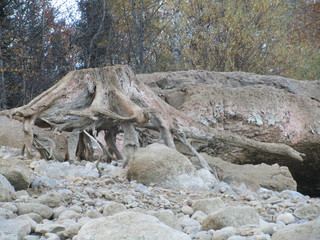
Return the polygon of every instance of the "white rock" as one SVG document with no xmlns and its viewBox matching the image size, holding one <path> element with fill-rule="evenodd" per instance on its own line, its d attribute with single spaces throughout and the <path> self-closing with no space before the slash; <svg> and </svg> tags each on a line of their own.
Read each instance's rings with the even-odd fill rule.
<svg viewBox="0 0 320 240">
<path fill-rule="evenodd" d="M 83 212 L 82 211 L 82 207 L 81 207 L 77 205 L 73 205 L 68 209 L 73 211 L 79 213 Z"/>
<path fill-rule="evenodd" d="M 277 223 L 278 222 L 283 222 L 284 224 L 288 224 L 296 222 L 295 221 L 295 217 L 290 213 L 285 213 L 280 215 L 276 218 Z"/>
<path fill-rule="evenodd" d="M 220 211 L 218 211 L 208 215 L 208 217 L 203 220 L 202 225 L 203 230 L 216 229 L 216 230 L 229 226 L 238 227 L 250 224 L 253 225 L 258 225 L 259 223 L 259 216 L 258 214 L 253 208 L 249 207 L 243 207 L 239 206 L 241 207 L 228 207 Z"/>
<path fill-rule="evenodd" d="M 240 236 L 234 235 L 236 236 L 232 236 L 228 238 L 226 239 L 228 240 L 247 240 L 247 238 L 242 236 Z"/>
<path fill-rule="evenodd" d="M 49 219 L 53 214 L 53 210 L 47 206 L 42 204 L 36 203 L 18 203 L 20 204 L 16 204 L 16 205 L 18 209 L 18 213 L 19 215 L 31 213 L 36 213 L 40 215 L 42 217 L 46 219 Z"/>
<path fill-rule="evenodd" d="M 42 223 L 44 224 L 38 224 L 36 227 L 35 232 L 38 233 L 44 234 L 49 233 L 55 233 L 60 232 L 65 230 L 65 226 L 63 224 L 52 222 L 47 220 Z"/>
<path fill-rule="evenodd" d="M 12 203 L 8 202 L 4 204 L 3 203 L 2 208 L 7 209 L 13 212 L 13 213 L 17 213 L 18 212 L 18 208 Z"/>
<path fill-rule="evenodd" d="M 220 199 L 222 198 L 207 198 L 209 199 L 205 199 L 195 200 L 192 204 L 192 208 L 194 211 L 198 211 L 199 210 L 205 213 L 205 214 L 209 214 L 215 211 L 220 210 L 225 206 L 224 202 Z"/>
<path fill-rule="evenodd" d="M 208 215 L 203 212 L 199 210 L 198 210 L 196 211 L 195 211 L 191 217 L 200 223 L 202 223 L 202 222 Z"/>
<path fill-rule="evenodd" d="M 254 238 L 254 240 L 271 240 L 271 238 L 269 234 L 263 234 L 261 235 L 256 235 Z"/>
<path fill-rule="evenodd" d="M 227 238 L 236 234 L 236 229 L 233 227 L 226 227 L 224 228 L 223 228 L 219 230 L 213 232 L 213 235 L 212 240 L 226 240 Z"/>
<path fill-rule="evenodd" d="M 0 174 L 0 203 L 1 201 L 5 202 L 10 201 L 16 197 L 15 190 L 13 186 L 10 183 L 4 176 Z"/>
<path fill-rule="evenodd" d="M 179 225 L 179 221 L 177 217 L 175 215 L 171 210 L 159 210 L 155 211 L 148 211 L 145 213 L 153 216 L 157 218 L 163 223 L 172 228 L 176 229 L 180 231 L 182 230 L 181 226 Z"/>
<path fill-rule="evenodd" d="M 194 211 L 190 206 L 184 206 L 181 208 L 181 212 L 185 214 L 186 215 L 191 215 L 195 212 Z"/>
<path fill-rule="evenodd" d="M 182 228 L 191 227 L 195 228 L 196 229 L 200 229 L 201 226 L 199 222 L 191 218 L 187 215 L 183 215 L 183 216 L 179 218 L 179 222 Z"/>
<path fill-rule="evenodd" d="M 74 211 L 70 210 L 67 210 L 63 212 L 59 215 L 58 220 L 60 222 L 64 221 L 62 220 L 71 219 L 76 219 L 76 220 L 80 218 L 81 216 L 82 215 Z"/>
<path fill-rule="evenodd" d="M 191 240 L 191 238 L 187 235 L 174 229 L 173 229 L 162 223 L 156 218 L 152 216 L 136 212 L 127 211 L 125 212 L 121 212 L 112 216 L 94 219 L 85 224 L 80 230 L 77 236 L 76 240 L 83 240 L 92 239 L 97 240 L 114 239 L 149 240 L 167 240 L 171 239 L 180 240 Z"/>
<path fill-rule="evenodd" d="M 107 202 L 106 202 L 104 207 L 103 210 L 103 216 L 110 216 L 123 211 L 126 211 L 127 209 L 123 204 L 116 202 L 109 201 Z"/>
<path fill-rule="evenodd" d="M 2 232 L 6 234 L 11 234 L 16 235 L 21 239 L 25 236 L 30 234 L 31 232 L 31 226 L 29 222 L 21 219 L 8 219 L 10 220 L 5 219 L 2 217 L 0 217 L 0 232 Z"/>
<path fill-rule="evenodd" d="M 45 236 L 47 239 L 48 240 L 60 240 L 61 238 L 57 235 L 54 233 L 46 233 Z"/>
<path fill-rule="evenodd" d="M 39 240 L 40 238 L 40 236 L 36 235 L 29 235 L 25 236 L 22 240 Z"/>
</svg>

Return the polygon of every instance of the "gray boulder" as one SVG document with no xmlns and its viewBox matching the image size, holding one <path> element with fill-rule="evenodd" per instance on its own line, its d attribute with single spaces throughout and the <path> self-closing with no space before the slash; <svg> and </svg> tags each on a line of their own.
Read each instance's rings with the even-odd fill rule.
<svg viewBox="0 0 320 240">
<path fill-rule="evenodd" d="M 218 167 L 221 171 L 222 179 L 231 185 L 235 185 L 243 183 L 251 190 L 256 191 L 260 187 L 270 189 L 275 191 L 290 190 L 297 190 L 297 183 L 293 178 L 288 168 L 284 166 L 280 166 L 277 164 L 272 165 L 268 165 L 264 163 L 256 165 L 249 164 L 243 165 L 232 164 L 221 159 L 216 157 L 212 157 L 206 154 L 202 154 L 208 163 L 212 167 Z"/>
<path fill-rule="evenodd" d="M 320 239 L 320 219 L 318 219 L 312 221 L 300 224 L 292 224 L 285 227 L 281 228 L 273 234 L 272 239 L 273 240 L 316 240 Z"/>
<path fill-rule="evenodd" d="M 19 203 L 15 205 L 18 207 L 18 215 L 28 214 L 31 213 L 35 213 L 39 214 L 42 218 L 49 219 L 53 214 L 53 210 L 47 206 L 42 204 L 36 203 Z"/>
<path fill-rule="evenodd" d="M 204 199 L 196 200 L 192 203 L 192 207 L 194 211 L 198 211 L 199 210 L 205 213 L 205 214 L 209 214 L 215 211 L 220 210 L 225 206 L 224 202 L 220 199 L 222 198 L 207 198 L 209 199 Z"/>
<path fill-rule="evenodd" d="M 231 226 L 237 228 L 245 225 L 252 224 L 258 225 L 259 223 L 259 217 L 258 213 L 253 209 L 255 208 L 247 207 L 228 207 L 224 209 L 210 214 L 203 220 L 202 225 L 203 230 L 208 230 L 212 229 L 217 230 L 222 229 L 222 228 Z"/>
<path fill-rule="evenodd" d="M 19 239 L 21 239 L 25 236 L 31 233 L 31 226 L 29 222 L 21 219 L 10 219 L 8 220 L 0 217 L 0 234 L 1 232 L 7 235 L 14 235 L 18 236 Z M 11 238 L 6 238 L 9 239 Z"/>
<path fill-rule="evenodd" d="M 15 192 L 14 188 L 10 183 L 4 176 L 0 174 L 0 202 L 4 202 L 11 201 L 14 197 L 15 199 Z"/>
<path fill-rule="evenodd" d="M 86 223 L 80 230 L 77 236 L 76 240 L 88 240 L 92 239 L 99 240 L 119 240 L 123 239 L 130 240 L 166 240 L 170 239 L 181 240 L 191 240 L 191 238 L 187 235 L 162 223 L 155 217 L 137 212 L 129 211 L 121 212 L 112 216 L 108 217 L 104 217 L 92 220 Z"/>
<path fill-rule="evenodd" d="M 32 176 L 31 170 L 30 170 L 25 162 L 21 160 L 13 158 L 14 159 L 1 159 L 0 162 L 0 174 L 4 175 L 11 184 L 12 184 L 16 191 L 21 190 L 27 189 L 29 186 L 31 182 L 31 174 Z"/>
<path fill-rule="evenodd" d="M 153 184 L 156 186 L 167 188 L 186 188 L 194 190 L 208 190 L 211 183 L 206 182 L 198 175 L 196 170 L 188 158 L 177 151 L 159 143 L 155 143 L 143 148 L 138 149 L 134 155 L 133 159 L 130 163 L 127 170 L 127 176 L 129 180 L 136 180 L 145 185 L 149 185 Z"/>
</svg>

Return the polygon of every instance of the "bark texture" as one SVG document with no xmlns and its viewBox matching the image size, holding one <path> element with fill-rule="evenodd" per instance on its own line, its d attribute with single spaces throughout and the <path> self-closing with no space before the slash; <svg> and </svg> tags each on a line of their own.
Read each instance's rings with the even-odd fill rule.
<svg viewBox="0 0 320 240">
<path fill-rule="evenodd" d="M 43 144 L 43 138 L 34 135 L 33 129 L 34 125 L 42 128 L 46 128 L 58 134 L 62 132 L 70 132 L 67 158 L 73 160 L 81 158 L 88 160 L 93 158 L 94 149 L 99 149 L 101 160 L 104 156 L 131 159 L 134 152 L 142 145 L 149 144 L 142 139 L 151 139 L 152 132 L 158 133 L 158 141 L 162 142 L 171 148 L 175 148 L 175 140 L 182 142 L 198 157 L 203 167 L 213 171 L 190 144 L 189 139 L 195 139 L 208 145 L 216 139 L 234 146 L 255 150 L 266 153 L 289 157 L 293 160 L 303 161 L 303 154 L 284 144 L 261 142 L 254 140 L 226 131 L 216 129 L 199 123 L 165 102 L 147 86 L 139 81 L 128 66 L 117 65 L 99 68 L 79 70 L 70 72 L 55 85 L 35 98 L 29 103 L 21 107 L 0 112 L 1 115 L 5 115 L 23 122 L 25 138 L 25 153 L 32 158 L 32 148 L 35 147 L 45 158 L 52 159 L 55 143 L 45 139 L 50 144 Z M 121 155 L 114 143 L 116 131 L 124 133 L 124 150 Z M 104 131 L 108 148 L 104 147 L 94 140 L 100 131 Z"/>
</svg>

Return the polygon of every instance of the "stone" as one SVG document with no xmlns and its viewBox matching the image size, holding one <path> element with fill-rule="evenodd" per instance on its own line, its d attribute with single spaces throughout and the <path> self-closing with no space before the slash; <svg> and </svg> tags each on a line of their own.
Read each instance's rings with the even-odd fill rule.
<svg viewBox="0 0 320 240">
<path fill-rule="evenodd" d="M 213 236 L 211 240 L 225 240 L 229 238 L 231 236 L 235 235 L 236 233 L 236 229 L 233 227 L 225 227 L 219 230 L 215 231 L 214 230 Z"/>
<path fill-rule="evenodd" d="M 21 215 L 31 213 L 35 213 L 39 214 L 42 218 L 49 219 L 50 219 L 53 214 L 53 210 L 47 206 L 42 204 L 36 203 L 18 203 L 16 205 L 18 209 L 18 214 Z"/>
<path fill-rule="evenodd" d="M 31 177 L 32 175 L 30 170 L 25 162 L 21 160 L 13 158 L 14 159 L 0 159 L 0 174 L 1 174 L 6 177 L 8 181 L 12 184 L 16 191 L 20 190 L 24 190 L 28 188 L 31 183 Z"/>
<path fill-rule="evenodd" d="M 0 174 L 0 201 L 4 202 L 11 201 L 14 197 L 15 199 L 15 190 L 13 186 L 11 184 L 4 176 Z"/>
<path fill-rule="evenodd" d="M 3 203 L 2 208 L 12 211 L 13 213 L 17 213 L 18 212 L 18 208 L 12 203 L 8 202 L 4 204 Z"/>
<path fill-rule="evenodd" d="M 80 228 L 80 224 L 78 224 L 75 220 L 69 219 L 67 219 L 61 222 L 65 228 L 63 231 L 57 232 L 57 235 L 61 237 L 63 239 L 72 239 L 78 232 Z"/>
<path fill-rule="evenodd" d="M 244 206 L 244 207 L 239 206 L 241 207 L 228 207 L 222 210 L 209 214 L 203 221 L 202 226 L 203 230 L 208 230 L 213 229 L 217 230 L 226 227 L 231 226 L 236 228 L 242 226 L 250 224 L 253 224 L 258 225 L 259 223 L 259 216 L 258 214 L 253 208 Z"/>
<path fill-rule="evenodd" d="M 197 221 L 191 218 L 187 215 L 183 215 L 183 216 L 179 218 L 179 222 L 182 228 L 191 227 L 195 229 L 200 229 L 201 227 L 200 223 Z"/>
<path fill-rule="evenodd" d="M 65 231 L 65 226 L 63 224 L 52 222 L 47 220 L 40 224 L 39 224 L 36 226 L 35 233 L 39 233 L 43 234 L 50 233 L 57 233 L 63 231 Z"/>
<path fill-rule="evenodd" d="M 208 215 L 203 212 L 199 210 L 195 211 L 193 215 L 191 217 L 200 223 L 202 223 L 202 222 Z"/>
<path fill-rule="evenodd" d="M 29 222 L 21 219 L 10 219 L 8 220 L 0 217 L 0 233 L 2 232 L 6 234 L 10 234 L 17 235 L 19 239 L 21 239 L 25 236 L 30 234 L 31 232 L 31 226 Z"/>
<path fill-rule="evenodd" d="M 174 91 L 182 94 L 183 103 L 179 104 L 179 110 L 194 120 L 218 129 L 239 133 L 240 135 L 264 142 L 276 142 L 288 144 L 306 155 L 303 162 L 299 164 L 288 157 L 280 157 L 275 154 L 263 154 L 259 150 L 255 151 L 248 149 L 240 149 L 236 146 L 232 146 L 216 141 L 214 151 L 215 156 L 236 164 L 265 163 L 270 165 L 280 161 L 286 164 L 298 183 L 300 191 L 305 194 L 316 196 L 320 196 L 320 180 L 316 173 L 320 172 L 320 156 L 319 152 L 320 146 L 319 136 L 320 130 L 320 113 L 319 109 L 320 91 L 319 81 L 301 81 L 275 76 L 269 76 L 239 72 L 216 72 L 192 70 L 191 71 L 163 72 L 137 75 L 137 77 L 154 90 L 157 94 L 161 94 L 166 100 Z M 277 176 L 273 175 L 272 186 L 276 187 L 281 186 L 276 183 Z M 284 181 L 284 175 L 278 178 Z M 250 178 L 258 181 L 258 178 Z"/>
<path fill-rule="evenodd" d="M 320 235 L 320 219 L 317 219 L 312 221 L 304 223 L 298 224 L 291 224 L 279 229 L 273 234 L 271 239 L 274 240 L 318 240 Z"/>
<path fill-rule="evenodd" d="M 234 235 L 236 236 L 231 236 L 228 238 L 226 239 L 229 240 L 247 240 L 247 238 L 242 236 Z"/>
<path fill-rule="evenodd" d="M 136 212 L 126 211 L 107 217 L 100 218 L 91 220 L 82 227 L 79 232 L 76 238 L 78 240 L 82 240 L 93 239 L 97 240 L 112 239 L 123 239 L 138 240 L 142 239 L 147 240 L 166 240 L 170 239 L 181 240 L 191 240 L 191 238 L 186 234 L 173 229 L 162 223 L 156 218 L 152 216 Z"/>
<path fill-rule="evenodd" d="M 58 220 L 60 222 L 67 219 L 74 219 L 76 220 L 80 218 L 81 216 L 82 215 L 74 211 L 70 210 L 65 210 L 67 211 L 64 211 L 59 215 Z"/>
<path fill-rule="evenodd" d="M 126 211 L 127 209 L 123 204 L 115 202 L 109 201 L 107 202 L 106 202 L 103 208 L 103 216 L 110 216 L 123 211 Z"/>
<path fill-rule="evenodd" d="M 295 209 L 294 213 L 294 217 L 295 216 L 300 219 L 312 220 L 320 216 L 320 208 L 319 204 L 312 203 L 310 204 L 306 204 L 299 207 Z"/>
<path fill-rule="evenodd" d="M 242 184 L 246 185 L 247 188 L 255 192 L 261 187 L 269 189 L 276 191 L 281 191 L 286 189 L 295 190 L 297 189 L 297 183 L 293 178 L 288 168 L 283 166 L 280 166 L 276 164 L 272 165 L 268 165 L 264 163 L 256 165 L 249 164 L 241 165 L 230 163 L 225 161 L 220 158 L 210 156 L 204 153 L 201 155 L 207 160 L 208 164 L 212 167 L 214 166 L 219 168 L 222 172 L 221 175 L 223 175 L 223 180 L 232 186 L 238 187 Z"/>
<path fill-rule="evenodd" d="M 277 222 L 282 222 L 287 225 L 287 224 L 294 223 L 295 221 L 295 217 L 290 213 L 283 213 L 285 214 L 280 214 L 276 219 Z"/>
<path fill-rule="evenodd" d="M 167 188 L 186 188 L 194 190 L 209 190 L 208 183 L 204 182 L 202 178 L 198 175 L 196 170 L 188 158 L 177 151 L 162 144 L 154 143 L 144 148 L 139 148 L 135 153 L 127 168 L 127 178 L 130 180 L 135 180 L 138 182 L 148 186 L 152 185 Z"/>
<path fill-rule="evenodd" d="M 68 209 L 68 208 L 64 206 L 60 206 L 58 207 L 53 209 L 53 218 L 56 219 L 59 217 L 61 213 L 68 210 Z M 71 210 L 72 210 L 71 207 L 69 209 Z"/>
<path fill-rule="evenodd" d="M 85 216 L 89 217 L 90 218 L 96 218 L 103 217 L 103 215 L 99 212 L 96 210 L 90 210 L 86 212 Z"/>
<path fill-rule="evenodd" d="M 25 236 L 22 240 L 39 240 L 40 238 L 40 236 L 36 235 L 29 235 Z"/>
<path fill-rule="evenodd" d="M 220 210 L 225 206 L 224 202 L 220 199 L 222 198 L 207 198 L 209 199 L 205 199 L 195 200 L 192 204 L 192 208 L 194 211 L 198 211 L 199 210 L 205 213 L 205 214 L 209 214 L 215 211 Z"/>
<path fill-rule="evenodd" d="M 195 212 L 194 211 L 190 206 L 184 206 L 181 208 L 181 212 L 187 215 L 191 215 Z"/>
<path fill-rule="evenodd" d="M 178 222 L 180 222 L 179 221 L 175 214 L 170 210 L 159 210 L 155 211 L 148 211 L 145 213 L 153 216 L 157 218 L 163 223 L 172 228 L 181 231 L 182 229 Z"/>
<path fill-rule="evenodd" d="M 46 205 L 49 207 L 53 208 L 61 206 L 66 206 L 67 204 L 67 203 L 63 197 L 57 192 L 52 191 L 52 192 L 47 193 L 37 198 L 36 202 L 40 203 L 41 204 Z"/>
<path fill-rule="evenodd" d="M 262 232 L 271 236 L 276 230 L 276 224 L 274 223 L 263 223 L 265 224 L 260 224 L 260 229 Z"/>
<path fill-rule="evenodd" d="M 10 210 L 3 208 L 0 207 L 0 217 L 3 217 L 7 219 L 16 217 L 16 214 L 15 214 Z"/>
</svg>

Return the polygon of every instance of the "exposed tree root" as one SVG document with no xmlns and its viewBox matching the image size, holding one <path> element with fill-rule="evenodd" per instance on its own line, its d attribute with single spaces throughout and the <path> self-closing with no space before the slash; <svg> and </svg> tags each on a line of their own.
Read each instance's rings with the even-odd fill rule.
<svg viewBox="0 0 320 240">
<path fill-rule="evenodd" d="M 18 108 L 0 112 L 0 114 L 23 121 L 25 137 L 25 149 L 28 157 L 32 157 L 32 146 L 36 147 L 47 159 L 54 155 L 52 150 L 44 148 L 39 142 L 39 137 L 34 142 L 33 126 L 48 127 L 57 132 L 70 132 L 68 151 L 68 157 L 72 160 L 80 159 L 93 160 L 93 144 L 96 144 L 100 153 L 98 165 L 103 155 L 107 155 L 109 159 L 116 158 L 125 158 L 126 162 L 131 160 L 135 151 L 141 146 L 139 142 L 139 135 L 135 128 L 151 128 L 159 132 L 161 141 L 171 148 L 175 148 L 174 136 L 189 148 L 199 160 L 203 167 L 215 173 L 196 150 L 192 147 L 187 138 L 197 139 L 209 143 L 212 137 L 228 144 L 244 148 L 257 150 L 268 153 L 286 156 L 299 161 L 303 161 L 303 154 L 284 144 L 260 142 L 237 135 L 233 133 L 214 129 L 195 122 L 190 118 L 167 104 L 145 85 L 138 81 L 128 66 L 115 66 L 106 68 L 88 69 L 70 72 L 55 85 L 41 94 L 26 105 Z M 104 149 L 92 133 L 94 131 L 104 131 L 106 143 L 111 153 Z M 122 154 L 118 151 L 115 142 L 116 134 L 120 131 L 124 132 L 124 150 Z"/>
</svg>

